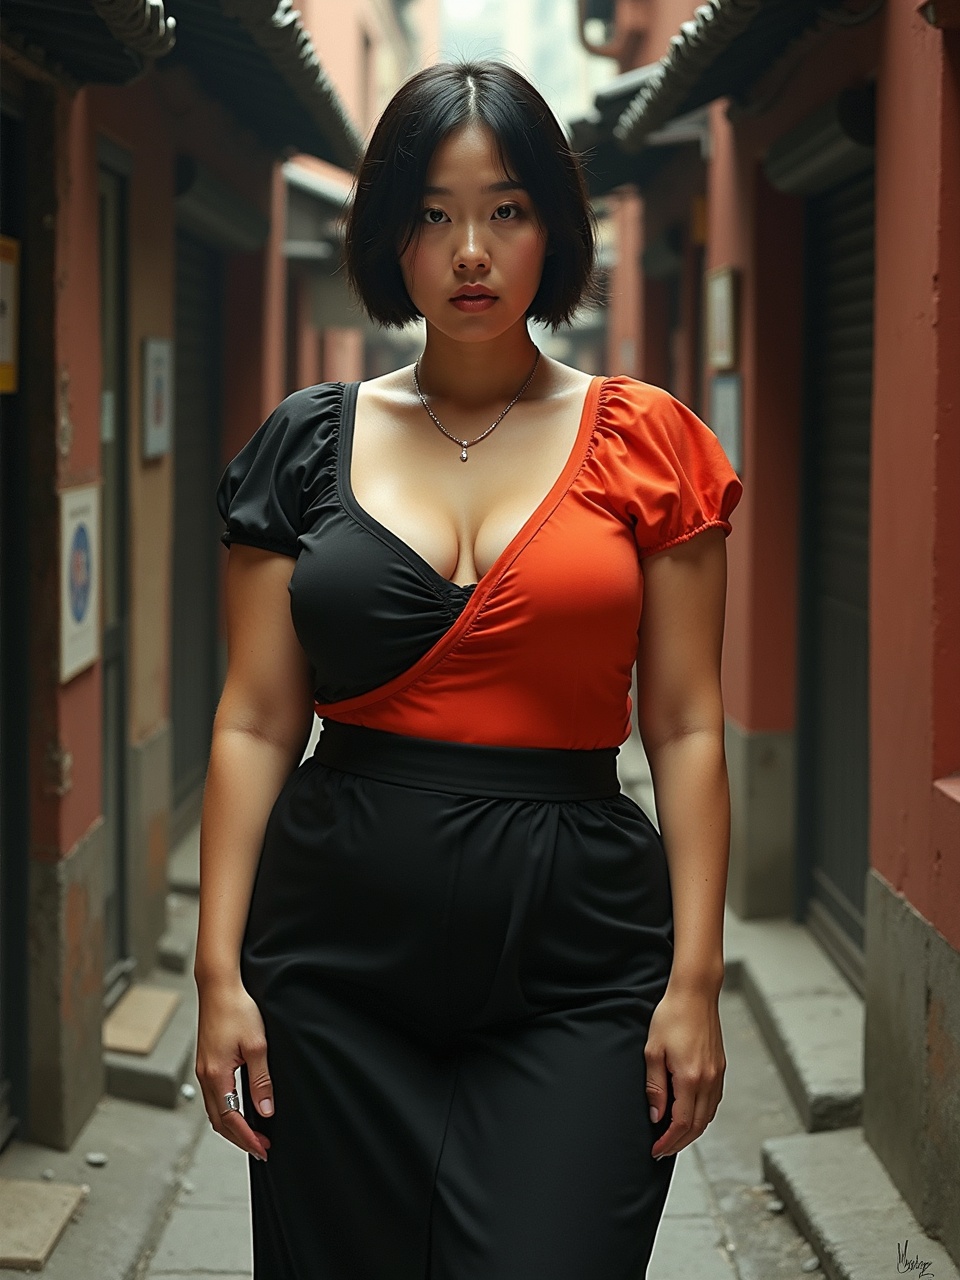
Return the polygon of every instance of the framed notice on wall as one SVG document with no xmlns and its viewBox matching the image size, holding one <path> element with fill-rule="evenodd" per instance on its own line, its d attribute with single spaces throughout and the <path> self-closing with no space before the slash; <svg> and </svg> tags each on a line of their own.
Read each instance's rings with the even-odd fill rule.
<svg viewBox="0 0 960 1280">
<path fill-rule="evenodd" d="M 143 390 L 142 411 L 142 452 L 144 459 L 155 459 L 163 456 L 171 451 L 173 416 L 173 345 L 170 339 L 146 338 L 143 342 L 142 386 Z"/>
<path fill-rule="evenodd" d="M 742 386 L 740 373 L 715 373 L 711 379 L 710 396 L 710 425 L 724 450 L 733 469 L 742 477 Z"/>
<path fill-rule="evenodd" d="M 713 370 L 728 370 L 735 367 L 738 359 L 737 344 L 738 318 L 738 275 L 736 267 L 724 266 L 706 272 L 706 350 L 708 367 Z"/>
<path fill-rule="evenodd" d="M 100 653 L 100 484 L 92 484 L 61 491 L 60 498 L 61 567 L 61 617 L 60 682 L 64 683 L 99 659 Z"/>
</svg>

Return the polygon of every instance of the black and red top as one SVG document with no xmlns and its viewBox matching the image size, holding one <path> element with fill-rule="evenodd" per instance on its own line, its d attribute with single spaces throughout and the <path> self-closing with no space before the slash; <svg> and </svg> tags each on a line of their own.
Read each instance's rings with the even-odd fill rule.
<svg viewBox="0 0 960 1280">
<path fill-rule="evenodd" d="M 495 745 L 589 749 L 619 746 L 631 732 L 630 688 L 643 598 L 643 559 L 716 526 L 730 533 L 729 517 L 743 489 L 714 434 L 692 411 L 661 388 L 625 376 L 595 377 L 589 383 L 574 447 L 549 492 L 477 584 L 453 585 L 399 537 L 359 506 L 349 484 L 358 383 L 327 382 L 297 391 L 282 401 L 226 469 L 216 494 L 227 543 L 245 543 L 297 558 L 289 586 L 293 624 L 315 673 L 316 712 L 322 717 L 418 737 Z"/>
</svg>

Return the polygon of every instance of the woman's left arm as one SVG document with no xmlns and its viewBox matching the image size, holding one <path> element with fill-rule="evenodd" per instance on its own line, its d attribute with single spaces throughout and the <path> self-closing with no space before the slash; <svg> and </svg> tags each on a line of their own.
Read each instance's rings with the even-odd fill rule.
<svg viewBox="0 0 960 1280">
<path fill-rule="evenodd" d="M 646 1048 L 647 1096 L 656 1122 L 664 1116 L 669 1072 L 675 1098 L 669 1128 L 652 1147 L 653 1156 L 673 1155 L 700 1136 L 714 1115 L 721 1099 L 725 1065 L 717 1002 L 724 977 L 723 920 L 729 854 L 730 804 L 724 749 L 724 720 L 720 676 L 726 583 L 726 557 L 723 530 L 713 528 L 644 560 L 644 597 L 638 655 L 638 723 L 653 778 L 658 820 L 668 862 L 673 903 L 674 958 L 666 990 L 652 1017 Z"/>
</svg>

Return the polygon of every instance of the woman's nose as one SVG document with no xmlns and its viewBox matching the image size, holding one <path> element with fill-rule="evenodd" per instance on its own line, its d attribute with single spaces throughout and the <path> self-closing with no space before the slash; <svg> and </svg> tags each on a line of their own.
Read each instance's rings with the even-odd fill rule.
<svg viewBox="0 0 960 1280">
<path fill-rule="evenodd" d="M 462 267 L 473 268 L 484 266 L 488 264 L 488 251 L 474 224 L 470 224 L 464 230 L 456 256 L 457 264 Z"/>
</svg>

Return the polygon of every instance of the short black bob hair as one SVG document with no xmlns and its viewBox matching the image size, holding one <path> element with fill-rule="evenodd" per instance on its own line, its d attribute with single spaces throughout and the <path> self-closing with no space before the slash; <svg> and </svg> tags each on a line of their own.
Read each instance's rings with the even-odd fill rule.
<svg viewBox="0 0 960 1280">
<path fill-rule="evenodd" d="M 597 226 L 579 163 L 549 105 L 525 77 L 501 61 L 484 59 L 437 63 L 413 75 L 398 89 L 380 117 L 362 158 L 344 228 L 344 253 L 348 280 L 369 317 L 383 328 L 401 328 L 420 316 L 404 284 L 399 259 L 415 235 L 421 219 L 428 166 L 437 145 L 451 131 L 470 122 L 487 126 L 494 135 L 503 169 L 525 187 L 549 238 L 540 285 L 526 316 L 551 325 L 554 331 L 569 321 L 579 305 L 601 301 L 595 263 Z"/>
</svg>

